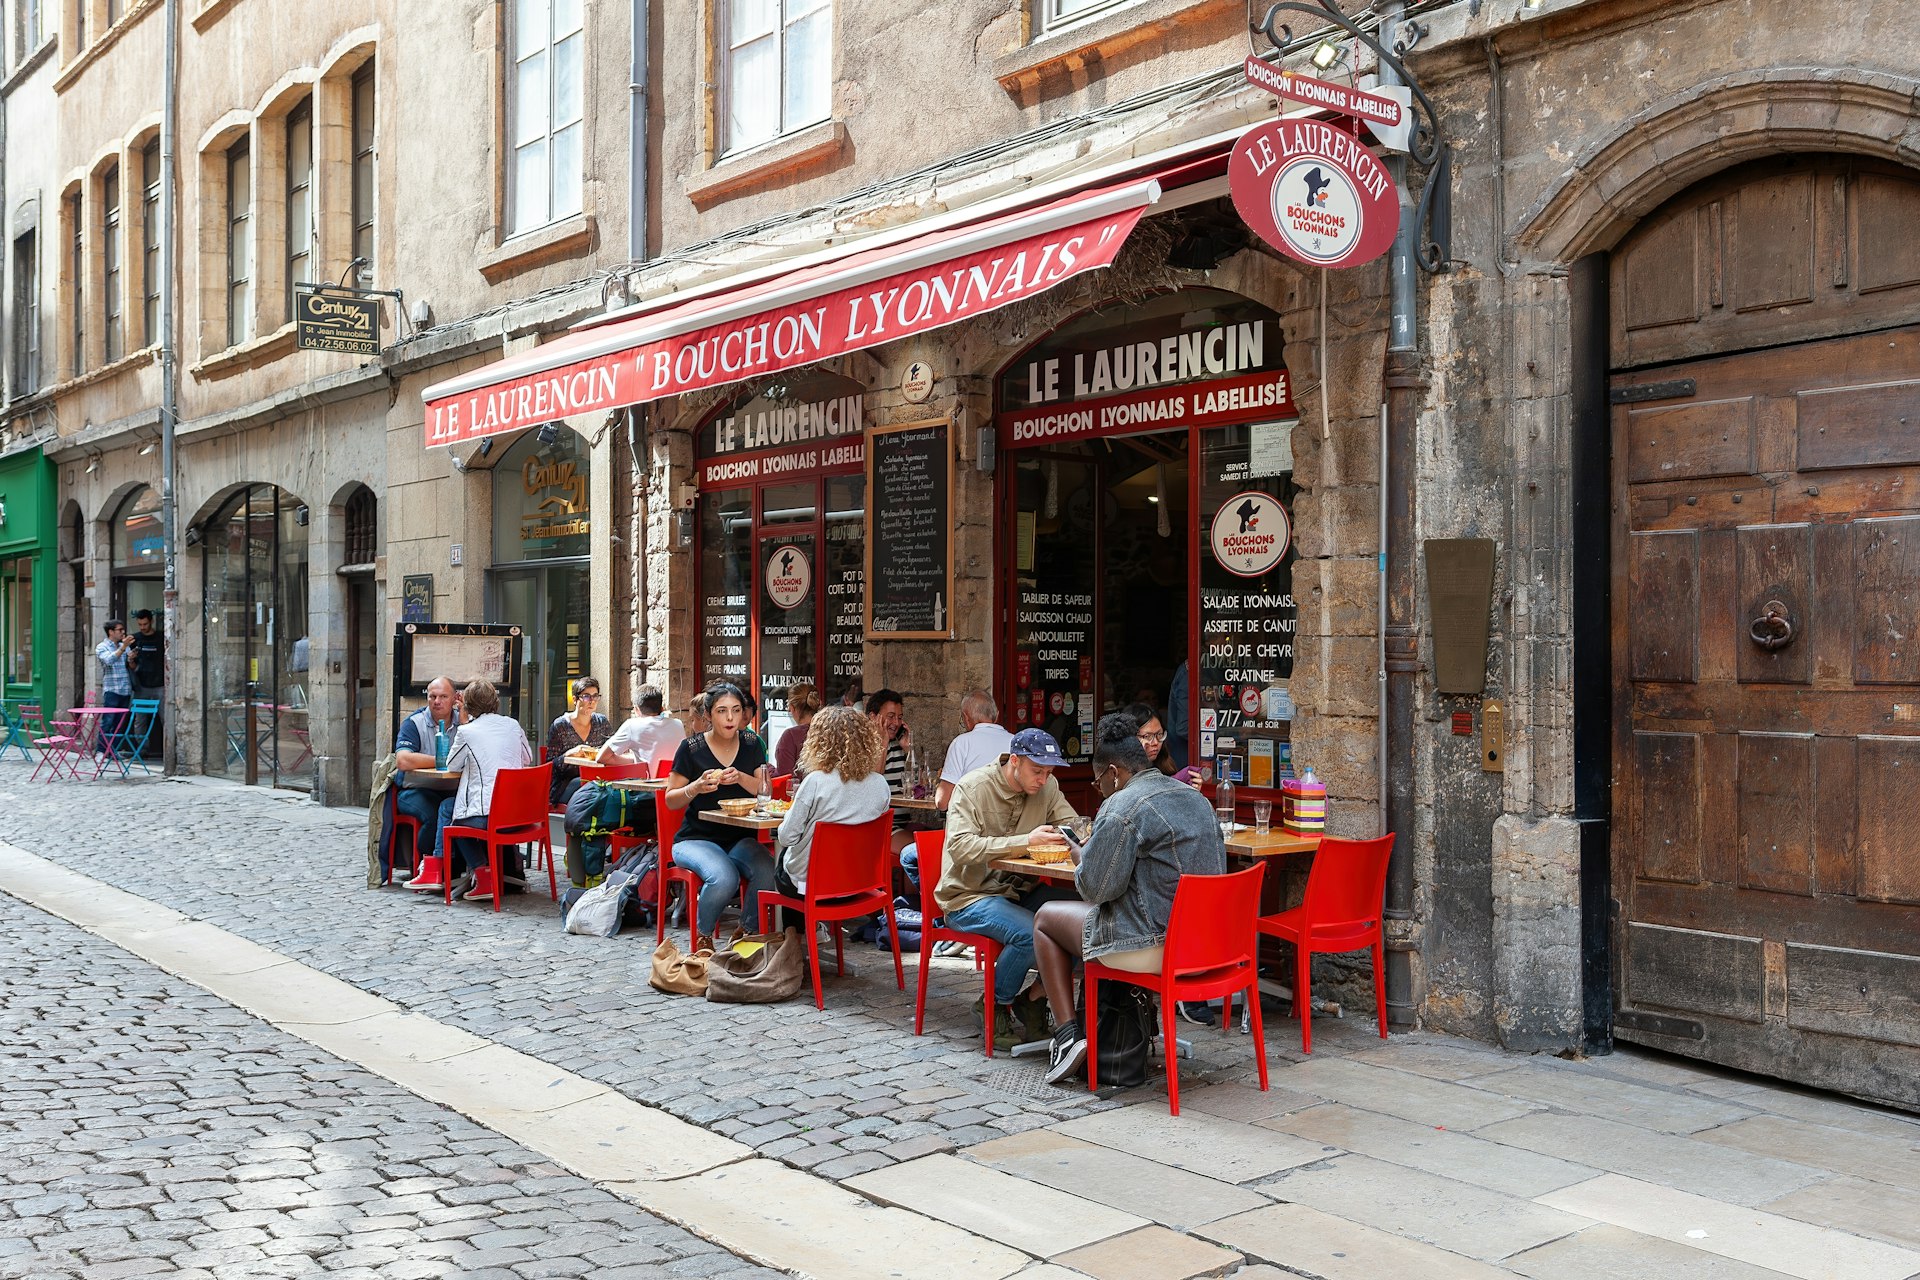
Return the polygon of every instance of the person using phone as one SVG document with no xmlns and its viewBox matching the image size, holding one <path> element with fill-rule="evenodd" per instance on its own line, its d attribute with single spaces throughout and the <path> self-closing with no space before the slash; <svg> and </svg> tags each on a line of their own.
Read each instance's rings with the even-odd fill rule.
<svg viewBox="0 0 1920 1280">
<path fill-rule="evenodd" d="M 1073 959 L 1086 957 L 1129 972 L 1159 973 L 1177 884 L 1184 874 L 1223 874 L 1226 866 L 1225 848 L 1215 814 L 1207 798 L 1156 769 L 1140 740 L 1138 719 L 1122 711 L 1104 717 L 1096 727 L 1092 761 L 1095 785 L 1106 796 L 1083 847 L 1070 830 L 1066 832 L 1075 861 L 1075 884 L 1083 901 L 1052 901 L 1039 907 L 1034 920 L 1034 954 L 1056 1028 L 1050 1048 L 1048 1082 L 1069 1078 L 1083 1065 L 1089 1045 L 1074 1010 Z"/>
</svg>

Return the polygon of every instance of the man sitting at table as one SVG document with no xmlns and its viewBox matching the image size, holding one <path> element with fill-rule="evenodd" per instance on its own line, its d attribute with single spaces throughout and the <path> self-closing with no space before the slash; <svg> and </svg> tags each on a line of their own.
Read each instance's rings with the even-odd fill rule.
<svg viewBox="0 0 1920 1280">
<path fill-rule="evenodd" d="M 1012 736 L 999 722 L 999 711 L 995 700 L 984 689 L 974 689 L 961 702 L 963 733 L 950 742 L 936 789 L 936 807 L 943 810 L 949 808 L 954 789 L 960 780 L 979 767 L 994 763 L 1009 750 Z"/>
<path fill-rule="evenodd" d="M 1034 888 L 1014 875 L 992 868 L 993 860 L 1022 854 L 1032 836 L 1060 840 L 1058 824 L 1076 817 L 1051 773 L 1067 763 L 1055 739 L 1042 729 L 1026 729 L 1012 738 L 1007 754 L 965 776 L 955 787 L 948 810 L 943 871 L 934 896 L 950 927 L 991 937 L 1003 946 L 995 972 L 995 1038 L 1025 1043 L 1047 1037 L 1046 1010 L 1026 984 L 1034 957 L 1034 909 L 1061 891 L 1045 886 Z"/>
<path fill-rule="evenodd" d="M 1052 1083 L 1071 1076 L 1084 1062 L 1089 1044 L 1074 1014 L 1073 958 L 1097 959 L 1109 967 L 1140 973 L 1159 973 L 1177 884 L 1183 874 L 1222 874 L 1226 868 L 1225 849 L 1216 815 L 1206 797 L 1155 768 L 1139 738 L 1139 721 L 1123 711 L 1104 717 L 1096 728 L 1093 762 L 1095 786 L 1105 797 L 1077 863 L 1075 881 L 1082 901 L 1053 900 L 1039 907 L 1035 921 L 1035 951 L 1042 982 L 1056 1023 L 1047 1078 Z"/>
<path fill-rule="evenodd" d="M 415 872 L 407 887 L 439 892 L 444 886 L 444 869 L 437 854 L 441 804 L 457 789 L 457 779 L 418 776 L 411 771 L 436 768 L 435 729 L 443 726 L 450 743 L 462 719 L 461 700 L 450 678 L 443 675 L 432 680 L 427 687 L 426 705 L 403 721 L 395 742 L 395 811 L 419 821 L 413 864 Z"/>
<path fill-rule="evenodd" d="M 664 694 L 657 686 L 643 684 L 633 692 L 633 717 L 624 721 L 606 742 L 601 752 L 601 763 L 645 763 L 652 771 L 662 762 L 671 762 L 680 743 L 687 735 L 679 720 L 664 715 Z"/>
</svg>

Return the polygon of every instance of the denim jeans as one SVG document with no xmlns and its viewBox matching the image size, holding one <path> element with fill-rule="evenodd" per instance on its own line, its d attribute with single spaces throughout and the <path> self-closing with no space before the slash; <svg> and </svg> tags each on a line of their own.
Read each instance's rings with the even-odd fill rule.
<svg viewBox="0 0 1920 1280">
<path fill-rule="evenodd" d="M 672 863 L 697 875 L 703 883 L 697 906 L 697 932 L 710 937 L 725 907 L 739 896 L 743 881 L 748 888 L 743 924 L 751 933 L 759 930 L 759 893 L 775 888 L 775 863 L 756 837 L 744 836 L 726 849 L 711 841 L 698 839 L 675 840 L 672 847 Z"/>
<path fill-rule="evenodd" d="M 455 877 L 489 864 L 486 842 L 470 837 L 447 838 L 446 828 L 456 826 L 483 828 L 489 827 L 489 815 L 483 814 L 457 819 L 453 818 L 456 796 L 450 795 L 441 801 L 438 811 L 439 851 L 445 859 L 445 875 Z"/>
<path fill-rule="evenodd" d="M 419 826 L 414 853 L 416 858 L 434 855 L 438 850 L 438 837 L 441 807 L 446 798 L 446 792 L 417 788 L 397 788 L 395 804 L 398 813 L 419 820 Z"/>
<path fill-rule="evenodd" d="M 995 967 L 995 1001 L 1003 1005 L 1010 1004 L 1026 986 L 1029 972 L 1034 963 L 1033 910 L 1005 897 L 989 896 L 944 914 L 946 926 L 953 929 L 981 934 L 1000 943 L 1002 948 Z"/>
</svg>

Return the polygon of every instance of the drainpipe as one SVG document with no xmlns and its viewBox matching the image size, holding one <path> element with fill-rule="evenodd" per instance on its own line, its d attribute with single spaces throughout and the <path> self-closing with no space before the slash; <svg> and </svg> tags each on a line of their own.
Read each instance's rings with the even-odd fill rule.
<svg viewBox="0 0 1920 1280">
<path fill-rule="evenodd" d="M 165 0 L 163 11 L 164 66 L 163 81 L 163 112 L 160 136 L 160 357 L 162 388 L 159 421 L 161 440 L 161 507 L 164 575 L 163 614 L 164 653 L 163 770 L 168 775 L 178 773 L 178 730 L 180 705 L 176 658 L 180 631 L 177 523 L 175 484 L 177 466 L 175 428 L 178 415 L 175 327 L 177 251 L 177 185 L 176 178 L 178 43 L 177 0 Z"/>
<path fill-rule="evenodd" d="M 630 265 L 644 262 L 648 255 L 648 212 L 650 25 L 650 0 L 631 0 L 631 31 L 629 192 L 628 201 L 628 256 Z M 638 448 L 645 434 L 640 426 L 641 407 L 633 406 L 626 410 L 626 439 L 630 467 L 631 507 L 629 538 L 632 646 L 631 667 L 643 684 L 650 668 L 647 626 L 649 527 L 646 493 L 647 468 Z"/>
<path fill-rule="evenodd" d="M 1385 162 L 1401 193 L 1400 223 L 1390 259 L 1391 329 L 1384 373 L 1386 431 L 1383 443 L 1385 486 L 1385 620 L 1386 724 L 1384 734 L 1385 809 L 1387 828 L 1397 836 L 1389 867 L 1385 914 L 1388 919 L 1408 921 L 1414 917 L 1414 840 L 1416 828 L 1413 733 L 1419 634 L 1415 609 L 1414 438 L 1419 403 L 1426 384 L 1418 342 L 1415 261 L 1419 235 L 1418 214 L 1406 184 L 1407 158 L 1392 154 Z M 1402 1027 L 1415 1021 L 1409 940 L 1389 945 L 1385 993 L 1389 1020 Z M 1379 9 L 1382 44 L 1393 50 L 1404 14 L 1404 0 L 1388 0 Z M 1401 85 L 1403 78 L 1383 58 L 1379 72 L 1382 85 Z"/>
</svg>

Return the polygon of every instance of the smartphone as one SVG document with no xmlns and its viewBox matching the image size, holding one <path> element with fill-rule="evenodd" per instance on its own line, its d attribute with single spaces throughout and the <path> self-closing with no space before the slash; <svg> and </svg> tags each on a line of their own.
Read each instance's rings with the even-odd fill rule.
<svg viewBox="0 0 1920 1280">
<path fill-rule="evenodd" d="M 1059 829 L 1076 857 L 1084 851 L 1085 843 L 1071 826 L 1061 826 Z"/>
</svg>

